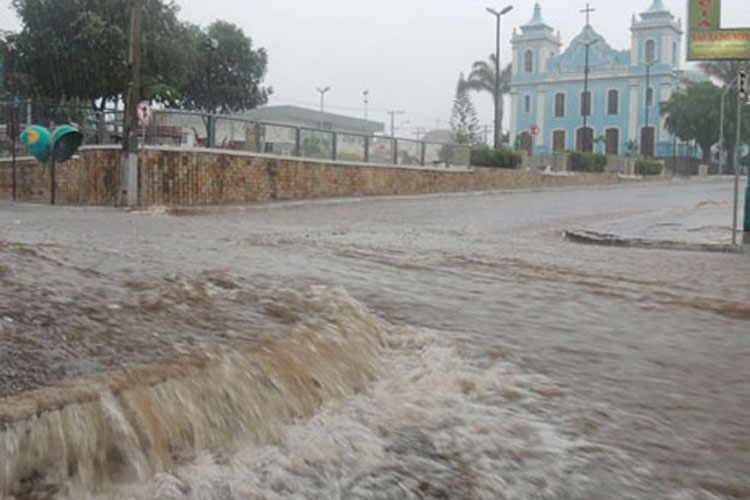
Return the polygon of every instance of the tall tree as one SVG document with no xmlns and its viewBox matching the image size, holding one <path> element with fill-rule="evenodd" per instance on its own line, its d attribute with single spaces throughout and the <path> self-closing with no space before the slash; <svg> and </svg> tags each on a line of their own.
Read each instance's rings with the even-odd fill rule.
<svg viewBox="0 0 750 500">
<path fill-rule="evenodd" d="M 459 144 L 475 144 L 479 143 L 479 124 L 476 112 L 468 93 L 463 73 L 461 74 L 456 90 L 450 122 L 454 135 L 455 142 Z"/>
<path fill-rule="evenodd" d="M 57 2 L 41 0 L 14 0 L 13 5 L 22 23 L 22 30 L 18 33 L 14 48 L 17 52 L 29 92 L 38 99 L 84 101 L 103 108 L 108 102 L 117 101 L 124 92 L 126 83 L 127 0 L 88 0 Z M 185 59 L 179 56 L 176 31 L 181 25 L 177 19 L 177 7 L 173 2 L 166 3 L 161 0 L 145 0 L 143 22 L 144 78 L 147 86 L 155 86 L 167 81 L 180 80 Z M 142 95 L 152 91 L 145 87 Z"/>
<path fill-rule="evenodd" d="M 494 54 L 490 54 L 488 61 L 477 61 L 473 63 L 471 71 L 468 77 L 463 84 L 466 90 L 477 92 L 486 92 L 494 99 L 496 83 L 496 62 Z M 512 75 L 512 65 L 508 64 L 500 73 L 499 88 L 499 100 L 497 110 L 497 118 L 499 123 L 503 123 L 504 109 L 503 96 L 510 92 L 510 86 Z"/>
<path fill-rule="evenodd" d="M 684 90 L 673 94 L 668 101 L 661 104 L 661 115 L 666 116 L 665 125 L 668 130 L 684 141 L 696 141 L 703 150 L 703 162 L 708 163 L 711 158 L 711 148 L 719 142 L 720 116 L 719 103 L 723 89 L 710 82 L 701 82 L 690 86 Z M 725 115 L 724 127 L 726 144 L 732 158 L 735 141 L 736 127 L 736 120 L 733 113 L 728 111 Z M 736 102 L 737 96 L 737 91 L 730 91 L 727 102 Z M 749 125 L 746 116 L 743 120 L 743 128 Z"/>
<path fill-rule="evenodd" d="M 197 55 L 192 59 L 191 76 L 180 89 L 180 97 L 175 107 L 224 113 L 244 109 L 250 109 L 266 103 L 273 89 L 261 85 L 267 69 L 268 54 L 264 48 L 254 49 L 252 39 L 244 33 L 242 29 L 235 25 L 224 21 L 216 21 L 204 32 L 193 27 L 190 33 L 191 50 Z M 219 44 L 213 51 L 207 44 L 212 38 Z"/>
</svg>

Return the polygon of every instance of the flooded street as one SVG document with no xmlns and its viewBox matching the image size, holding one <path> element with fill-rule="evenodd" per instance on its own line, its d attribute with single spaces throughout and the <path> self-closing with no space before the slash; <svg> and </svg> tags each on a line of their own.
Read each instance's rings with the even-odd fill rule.
<svg viewBox="0 0 750 500">
<path fill-rule="evenodd" d="M 746 255 L 598 247 L 567 242 L 563 230 L 728 201 L 733 190 L 730 182 L 679 182 L 641 186 L 277 204 L 177 213 L 156 209 L 131 213 L 109 209 L 0 204 L 0 398 L 126 366 L 150 366 L 147 372 L 76 389 L 78 409 L 64 410 L 61 403 L 48 403 L 54 416 L 41 416 L 17 401 L 0 402 L 0 498 L 193 498 L 197 499 L 296 498 L 721 499 L 750 498 L 750 262 Z M 125 394 L 136 379 L 148 389 Z M 27 413 L 27 419 L 4 416 Z"/>
</svg>

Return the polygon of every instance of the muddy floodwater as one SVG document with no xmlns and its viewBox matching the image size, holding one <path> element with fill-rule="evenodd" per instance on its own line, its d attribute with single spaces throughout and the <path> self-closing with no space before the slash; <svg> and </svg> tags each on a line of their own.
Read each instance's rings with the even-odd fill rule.
<svg viewBox="0 0 750 500">
<path fill-rule="evenodd" d="M 0 204 L 0 499 L 200 499 L 727 499 L 750 498 L 750 255 L 582 246 L 563 239 L 564 230 L 640 218 L 728 202 L 733 187 L 725 182 L 676 182 L 656 185 L 279 204 L 179 212 Z"/>
</svg>

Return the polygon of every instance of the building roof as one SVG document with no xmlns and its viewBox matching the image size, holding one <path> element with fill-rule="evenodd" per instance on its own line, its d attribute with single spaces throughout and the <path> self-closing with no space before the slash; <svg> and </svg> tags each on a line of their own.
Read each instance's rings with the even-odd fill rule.
<svg viewBox="0 0 750 500">
<path fill-rule="evenodd" d="M 281 120 L 315 122 L 319 122 L 329 124 L 332 130 L 342 129 L 347 130 L 357 130 L 375 133 L 384 131 L 385 127 L 384 123 L 370 120 L 366 120 L 349 116 L 325 112 L 297 106 L 287 105 L 277 105 L 275 106 L 266 106 L 238 113 L 238 117 L 254 120 Z"/>
<path fill-rule="evenodd" d="M 589 44 L 589 65 L 592 71 L 602 70 L 620 66 L 628 66 L 630 62 L 630 51 L 618 51 L 613 49 L 602 36 L 595 31 L 592 26 L 588 25 L 572 40 L 566 50 L 558 56 L 551 58 L 548 62 L 548 70 L 558 70 L 562 72 L 582 72 L 585 65 L 586 44 Z"/>
<path fill-rule="evenodd" d="M 542 17 L 541 11 L 541 7 L 539 3 L 535 3 L 533 16 L 530 21 L 521 27 L 522 33 L 527 34 L 541 32 L 551 32 L 553 31 L 552 27 L 545 23 Z"/>
</svg>

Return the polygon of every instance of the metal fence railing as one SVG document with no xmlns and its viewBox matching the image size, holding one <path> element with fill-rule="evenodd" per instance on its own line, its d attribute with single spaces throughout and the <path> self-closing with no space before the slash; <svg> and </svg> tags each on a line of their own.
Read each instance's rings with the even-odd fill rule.
<svg viewBox="0 0 750 500">
<path fill-rule="evenodd" d="M 337 131 L 256 121 L 224 115 L 212 116 L 197 112 L 170 110 L 155 110 L 152 121 L 140 130 L 141 144 L 149 146 L 162 146 L 192 148 L 211 148 L 332 161 L 425 167 L 469 167 L 471 151 L 469 146 L 363 134 L 350 131 Z M 9 157 L 12 151 L 10 135 L 12 113 L 17 116 L 20 131 L 30 124 L 53 127 L 57 124 L 72 122 L 79 126 L 84 136 L 84 145 L 101 144 L 119 144 L 122 139 L 122 110 L 113 109 L 95 110 L 90 107 L 40 103 L 25 101 L 13 103 L 0 102 L 0 158 Z M 16 148 L 19 155 L 25 154 L 25 150 L 17 141 Z"/>
</svg>

